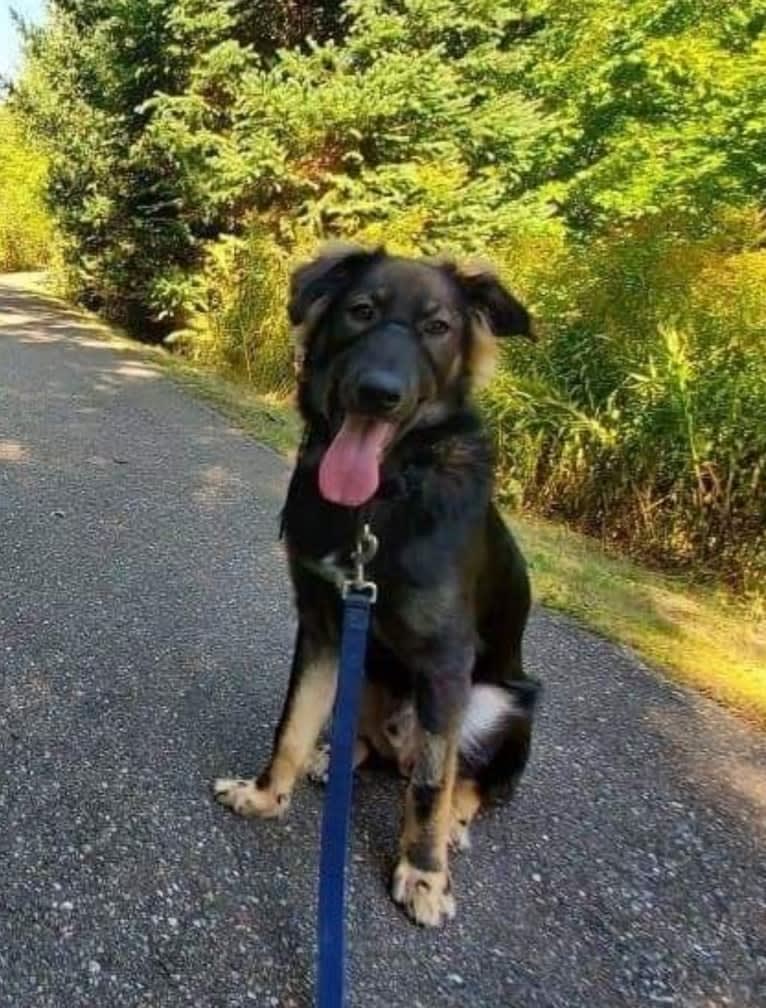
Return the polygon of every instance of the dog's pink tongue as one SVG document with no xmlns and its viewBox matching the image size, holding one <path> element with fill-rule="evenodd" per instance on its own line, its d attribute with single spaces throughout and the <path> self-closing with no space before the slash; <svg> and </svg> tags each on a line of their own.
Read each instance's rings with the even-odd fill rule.
<svg viewBox="0 0 766 1008">
<path fill-rule="evenodd" d="M 389 422 L 353 415 L 347 415 L 340 430 L 322 459 L 319 471 L 319 487 L 323 497 L 334 503 L 350 507 L 359 506 L 369 500 L 378 488 L 380 458 L 394 426 Z"/>
</svg>

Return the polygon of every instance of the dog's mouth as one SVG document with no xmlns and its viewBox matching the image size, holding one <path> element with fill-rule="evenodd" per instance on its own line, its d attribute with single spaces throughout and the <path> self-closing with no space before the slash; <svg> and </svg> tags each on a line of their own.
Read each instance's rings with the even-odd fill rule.
<svg viewBox="0 0 766 1008">
<path fill-rule="evenodd" d="M 319 489 L 324 498 L 336 504 L 348 507 L 359 507 L 371 499 L 377 491 L 380 480 L 380 466 L 386 449 L 396 434 L 397 424 L 390 420 L 347 412 L 340 428 L 323 457 L 319 470 Z"/>
</svg>

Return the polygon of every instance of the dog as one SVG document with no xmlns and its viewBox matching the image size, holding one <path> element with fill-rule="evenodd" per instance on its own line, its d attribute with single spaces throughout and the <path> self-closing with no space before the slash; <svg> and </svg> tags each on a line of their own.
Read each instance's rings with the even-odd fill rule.
<svg viewBox="0 0 766 1008">
<path fill-rule="evenodd" d="M 379 539 L 379 550 L 365 572 L 379 586 L 367 651 L 365 688 L 355 760 L 359 765 L 373 751 L 395 762 L 408 779 L 398 863 L 393 873 L 392 896 L 417 924 L 435 926 L 456 913 L 448 863 L 449 847 L 466 848 L 470 823 L 485 800 L 512 793 L 528 760 L 537 683 L 523 674 L 522 641 L 530 606 L 530 585 L 523 556 L 493 502 L 493 456 L 490 440 L 471 400 L 472 392 L 489 376 L 499 338 L 531 335 L 530 314 L 488 268 L 465 270 L 448 261 L 415 260 L 354 246 L 329 248 L 292 275 L 289 312 L 296 339 L 298 366 L 297 398 L 305 428 L 281 519 L 298 616 L 298 628 L 287 694 L 268 765 L 256 779 L 222 778 L 214 783 L 217 800 L 244 816 L 278 817 L 286 812 L 295 783 L 305 774 L 324 775 L 328 755 L 316 746 L 335 699 L 341 611 L 339 583 L 348 573 L 362 518 Z"/>
</svg>

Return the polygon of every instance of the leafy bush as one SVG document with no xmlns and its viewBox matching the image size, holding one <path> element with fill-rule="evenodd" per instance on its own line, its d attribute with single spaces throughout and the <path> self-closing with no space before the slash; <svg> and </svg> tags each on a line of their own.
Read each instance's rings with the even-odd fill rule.
<svg viewBox="0 0 766 1008">
<path fill-rule="evenodd" d="M 46 160 L 26 134 L 22 126 L 7 108 L 0 106 L 0 271 L 14 271 L 38 268 L 47 264 L 51 252 L 52 238 L 52 224 L 44 203 L 44 192 L 47 169 Z"/>
</svg>

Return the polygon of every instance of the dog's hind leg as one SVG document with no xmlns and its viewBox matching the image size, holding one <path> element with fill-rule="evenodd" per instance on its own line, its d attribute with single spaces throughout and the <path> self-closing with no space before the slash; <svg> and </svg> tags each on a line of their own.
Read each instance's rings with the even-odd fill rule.
<svg viewBox="0 0 766 1008">
<path fill-rule="evenodd" d="M 213 785 L 217 800 L 242 816 L 279 817 L 287 810 L 295 782 L 305 771 L 324 725 L 331 711 L 337 685 L 337 656 L 334 650 L 314 644 L 300 628 L 297 637 L 289 688 L 281 719 L 276 732 L 272 756 L 265 770 L 256 779 L 220 778 Z"/>
<path fill-rule="evenodd" d="M 309 780 L 317 784 L 327 784 L 329 776 L 331 748 L 329 743 L 324 743 L 317 746 L 310 755 L 304 769 L 305 773 Z M 352 765 L 354 771 L 358 769 L 367 759 L 370 754 L 370 746 L 364 738 L 359 737 L 355 740 Z"/>
<path fill-rule="evenodd" d="M 468 707 L 461 726 L 458 776 L 453 793 L 450 845 L 454 849 L 465 850 L 470 847 L 468 828 L 489 791 L 512 791 L 524 768 L 528 754 L 532 709 L 537 688 L 535 683 L 527 679 L 503 685 L 476 682 L 472 687 Z"/>
<path fill-rule="evenodd" d="M 353 756 L 353 770 L 358 769 L 367 759 L 373 751 L 383 757 L 399 761 L 401 745 L 412 746 L 414 733 L 414 708 L 412 703 L 395 699 L 381 683 L 367 679 L 364 685 L 358 724 L 358 735 L 355 741 Z M 310 756 L 306 768 L 308 779 L 324 785 L 328 780 L 330 759 L 330 746 L 328 742 L 318 746 Z M 373 655 L 379 646 L 371 639 L 367 652 Z"/>
<path fill-rule="evenodd" d="M 536 680 L 528 678 L 510 679 L 500 682 L 480 682 L 473 685 L 467 714 L 461 730 L 459 776 L 476 782 L 482 799 L 508 799 L 512 797 L 525 769 L 529 757 L 535 706 L 541 686 Z"/>
<path fill-rule="evenodd" d="M 476 781 L 468 777 L 457 776 L 453 790 L 449 837 L 449 845 L 454 850 L 466 850 L 470 848 L 469 826 L 479 811 L 481 804 L 481 793 Z"/>
</svg>

